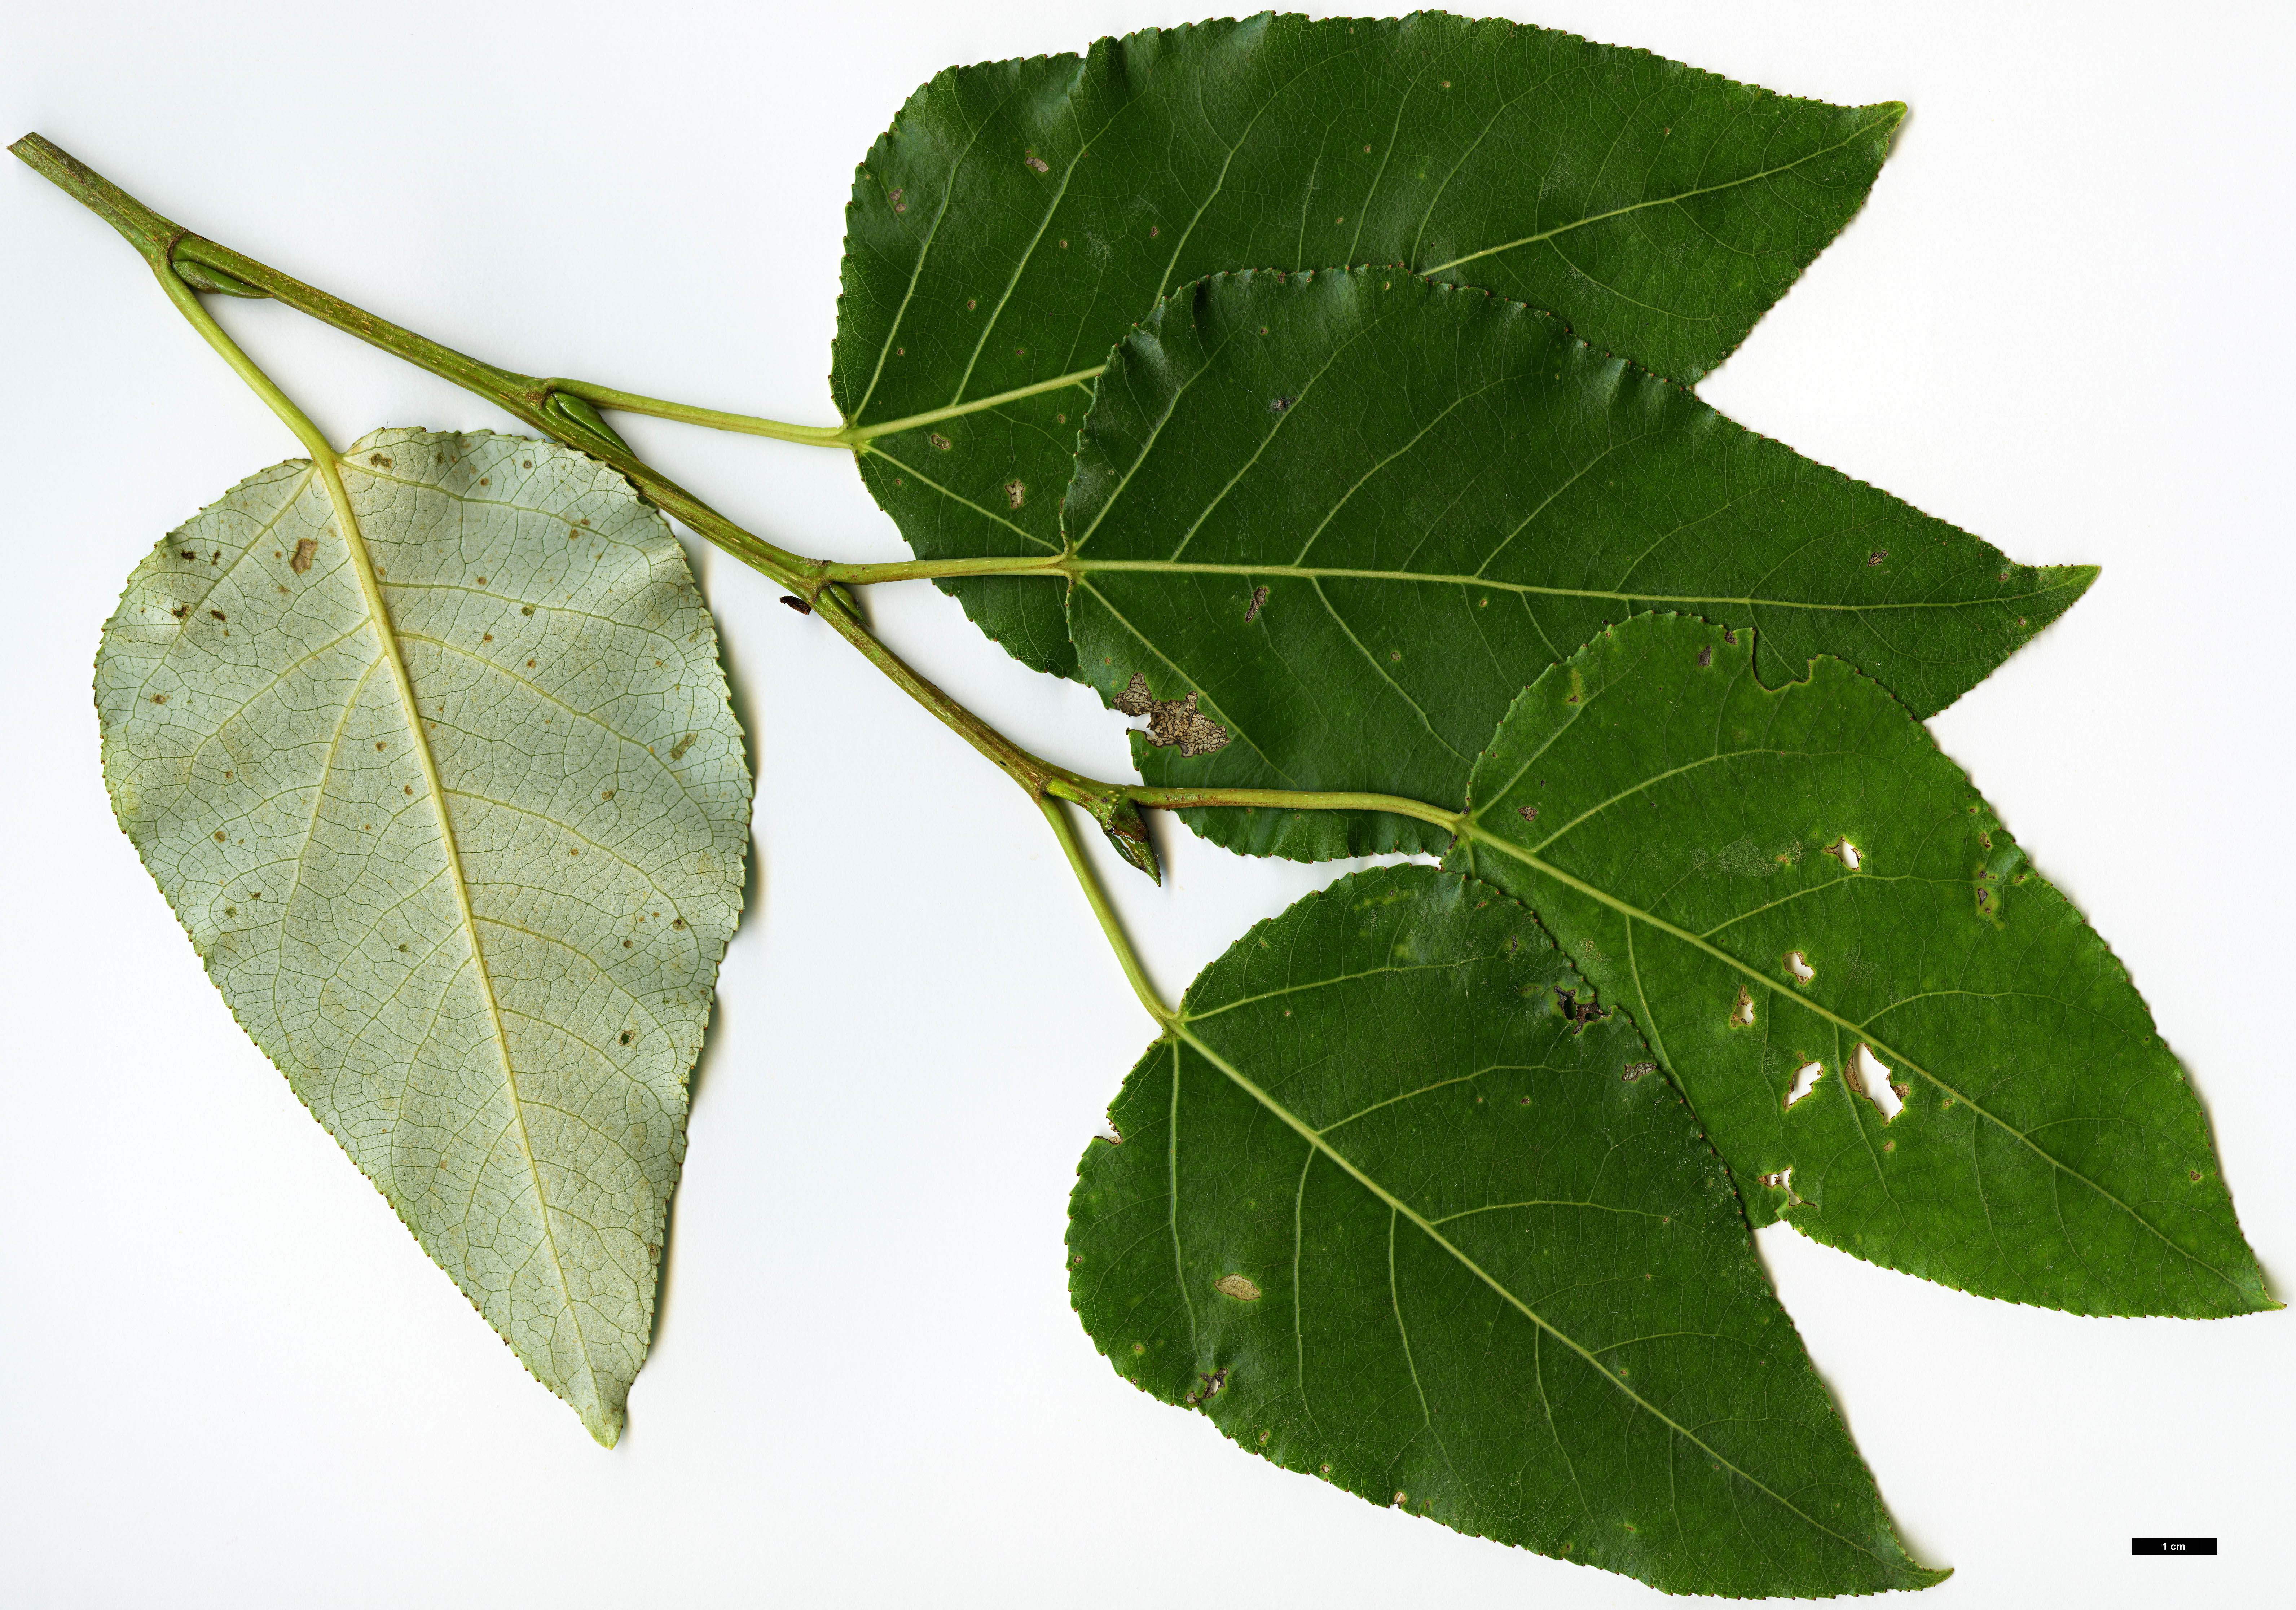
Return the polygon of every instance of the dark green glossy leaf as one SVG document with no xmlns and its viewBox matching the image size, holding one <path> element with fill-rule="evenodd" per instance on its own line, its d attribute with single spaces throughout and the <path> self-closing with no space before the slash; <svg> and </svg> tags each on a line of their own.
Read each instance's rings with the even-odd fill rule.
<svg viewBox="0 0 2296 1610">
<path fill-rule="evenodd" d="M 905 420 L 1096 370 L 1117 339 L 1159 299 L 1210 271 L 1390 262 L 1554 309 L 1587 339 L 1690 383 L 1721 360 L 1857 210 L 1905 111 L 1896 103 L 1853 110 L 1778 95 L 1650 55 L 1538 28 L 1423 12 L 1397 21 L 1265 15 L 1101 40 L 1089 51 L 944 71 L 915 94 L 859 169 L 851 198 L 832 383 L 840 415 L 862 426 Z M 1070 386 L 876 439 L 863 473 L 921 557 L 948 558 L 1058 547 L 1057 507 L 1089 390 Z M 1055 587 L 1001 579 L 953 585 L 977 623 L 1031 666 L 1073 675 Z"/>
<path fill-rule="evenodd" d="M 1077 571 L 1069 619 L 1086 679 L 1112 695 L 1141 674 L 1155 695 L 1194 694 L 1231 740 L 1214 753 L 1135 743 L 1144 776 L 1158 784 L 1385 793 L 1456 806 L 1476 754 L 1523 685 L 1607 624 L 1636 611 L 1682 609 L 1762 630 L 1762 671 L 1777 683 L 1820 653 L 1849 658 L 1925 715 L 1950 702 L 2081 595 L 2095 570 L 2014 565 L 1989 544 L 1730 423 L 1683 390 L 1578 342 L 1558 321 L 1517 302 L 1377 270 L 1216 275 L 1168 300 L 1120 343 L 1090 415 L 1064 517 Z M 1442 850 L 1441 832 L 1398 816 L 1216 810 L 1191 813 L 1191 826 L 1233 849 L 1312 858 L 1401 849 Z"/>
<path fill-rule="evenodd" d="M 1072 1296 L 1089 1333 L 1121 1374 L 1166 1402 L 1198 1406 L 1234 1442 L 1279 1465 L 1466 1532 L 1633 1575 L 1673 1592 L 1818 1595 L 1923 1586 L 1941 1577 L 1906 1558 L 1868 1474 L 1759 1265 L 1727 1176 L 1622 1017 L 1581 1022 L 1570 1004 L 1585 988 L 1522 909 L 1489 887 L 1417 867 L 1356 874 L 1250 931 L 1190 987 L 1177 1032 L 1144 1056 L 1110 1113 L 1122 1142 L 1093 1141 L 1080 1167 L 1069 1239 Z"/>
<path fill-rule="evenodd" d="M 1755 679 L 1745 637 L 1687 617 L 1644 615 L 1606 632 L 1524 692 L 1474 771 L 1471 824 L 1454 861 L 1527 900 L 1606 1003 L 1632 1014 L 1728 1162 L 1757 1223 L 1782 1215 L 1808 1235 L 1877 1262 L 1976 1293 L 2086 1313 L 2219 1316 L 2276 1307 L 2237 1226 L 2201 1105 L 2120 962 L 2063 896 L 2038 874 L 1962 772 L 1888 693 L 1838 660 L 1814 660 L 1805 681 L 1768 691 Z M 1798 1072 L 1815 1062 L 1824 1073 L 1789 1107 Z"/>
</svg>

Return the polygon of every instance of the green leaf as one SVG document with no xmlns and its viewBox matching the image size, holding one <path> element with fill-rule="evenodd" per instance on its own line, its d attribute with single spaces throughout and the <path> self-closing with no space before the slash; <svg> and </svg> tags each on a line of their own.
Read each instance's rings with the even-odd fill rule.
<svg viewBox="0 0 2296 1610">
<path fill-rule="evenodd" d="M 1762 630 L 1761 669 L 1775 683 L 1820 653 L 1850 658 L 1925 715 L 1950 702 L 2081 595 L 2095 570 L 2013 565 L 1993 546 L 1733 423 L 1682 390 L 1578 341 L 1554 319 L 1513 301 L 1377 270 L 1216 275 L 1168 300 L 1119 344 L 1088 419 L 1063 520 L 1074 554 L 1069 620 L 1087 680 L 1112 696 L 1142 675 L 1152 695 L 1193 695 L 1230 741 L 1210 753 L 1135 741 L 1144 776 L 1161 784 L 1385 793 L 1455 806 L 1474 757 L 1520 689 L 1570 649 L 1631 612 L 1677 608 Z M 1190 826 L 1233 849 L 1309 859 L 1393 850 L 1442 850 L 1441 832 L 1397 816 L 1224 809 L 1190 813 Z"/>
<path fill-rule="evenodd" d="M 1673 1592 L 1816 1595 L 1924 1586 L 1943 1577 L 1907 1558 L 1866 1468 L 1758 1263 L 1728 1177 L 1623 1018 L 1586 1020 L 1572 1001 L 1584 987 L 1524 911 L 1488 886 L 1415 867 L 1355 874 L 1252 929 L 1191 985 L 1174 1031 L 1136 1066 L 1110 1113 L 1121 1143 L 1095 1140 L 1081 1162 L 1069 1236 L 1072 1298 L 1095 1343 L 1124 1376 L 1164 1401 L 1200 1407 L 1231 1440 L 1283 1466 L 1465 1532 L 1629 1574 Z"/>
<path fill-rule="evenodd" d="M 1526 900 L 1607 1004 L 1631 1014 L 1729 1163 L 1757 1224 L 1782 1216 L 1808 1236 L 1877 1262 L 1979 1294 L 2093 1314 L 2228 1315 L 2276 1307 L 2240 1233 L 2199 1101 L 2118 959 L 2026 855 L 1928 732 L 1880 687 L 1836 659 L 1813 660 L 1805 680 L 1772 691 L 1758 683 L 1745 635 L 1681 616 L 1641 616 L 1603 634 L 1525 691 L 1474 770 L 1470 816 L 1453 861 Z M 1824 1072 L 1791 1106 L 1799 1073 L 1815 1063 Z"/>
<path fill-rule="evenodd" d="M 950 69 L 915 93 L 856 175 L 832 380 L 840 415 L 863 427 L 958 411 L 874 439 L 860 464 L 870 488 L 922 558 L 1058 550 L 1057 509 L 1091 376 L 1133 320 L 1177 288 L 1218 269 L 1390 262 L 1554 309 L 1590 341 L 1691 383 L 1720 361 L 1862 204 L 1905 109 L 1894 103 L 1852 110 L 1778 95 L 1647 54 L 1541 29 L 1423 12 L 1396 21 L 1267 15 L 1100 40 L 1089 52 Z M 1033 667 L 1074 675 L 1054 587 L 1008 579 L 947 584 L 986 632 Z"/>
<path fill-rule="evenodd" d="M 293 460 L 251 477 L 166 539 L 136 567 L 104 636 L 95 676 L 106 778 L 118 815 L 232 1010 L 291 1086 L 530 1370 L 611 1446 L 651 1334 L 667 1206 L 684 1151 L 687 1075 L 702 1041 L 718 964 L 738 916 L 751 789 L 709 617 L 666 522 L 613 472 L 570 450 L 516 438 L 381 430 L 355 445 L 341 467 L 361 531 L 341 532 L 312 464 Z"/>
</svg>

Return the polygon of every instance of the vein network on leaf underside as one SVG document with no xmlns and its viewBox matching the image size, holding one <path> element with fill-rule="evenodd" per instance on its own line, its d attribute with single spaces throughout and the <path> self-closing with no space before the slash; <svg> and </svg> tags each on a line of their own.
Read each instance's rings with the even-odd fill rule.
<svg viewBox="0 0 2296 1610">
<path fill-rule="evenodd" d="M 1727 1458 L 1689 1428 L 1677 1421 L 1601 1363 L 1595 1353 L 1556 1326 L 1442 1234 L 1433 1223 L 1359 1168 L 1320 1132 L 1295 1114 L 1196 1035 L 1183 1022 L 1173 1025 L 1177 1036 L 1265 1109 L 1305 1140 L 1312 1152 L 1333 1163 L 1397 1216 L 1409 1220 L 1427 1239 L 1531 1322 L 1538 1331 L 1554 1339 L 1578 1355 L 1625 1399 L 1720 1466 L 1727 1469 L 1797 1518 L 1868 1557 L 1881 1559 L 1873 1550 L 1828 1526 Z M 1174 1077 L 1176 1107 L 1179 1064 L 1176 1059 Z"/>
<path fill-rule="evenodd" d="M 2081 1183 L 2148 1230 L 2179 1256 L 2239 1291 L 2243 1290 L 2234 1278 L 2177 1244 L 2129 1203 L 2048 1152 L 2031 1137 L 1925 1066 L 1903 1049 L 1888 1043 L 1807 996 L 1782 985 L 1760 969 L 1693 933 L 1544 861 L 1481 826 L 1477 819 L 1464 819 L 1462 832 L 1530 867 L 1535 872 L 1583 893 L 1626 917 L 1630 927 L 1638 921 L 1702 952 L 1759 984 L 1774 997 L 1792 1002 L 1804 1011 L 1865 1041 L 1877 1056 L 1893 1067 L 1903 1066 L 1998 1128 L 2060 1172 Z"/>
</svg>

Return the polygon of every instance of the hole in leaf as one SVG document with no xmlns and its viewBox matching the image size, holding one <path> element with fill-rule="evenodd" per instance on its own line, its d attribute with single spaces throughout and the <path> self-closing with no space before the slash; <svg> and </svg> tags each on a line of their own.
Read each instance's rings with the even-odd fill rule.
<svg viewBox="0 0 2296 1610">
<path fill-rule="evenodd" d="M 1846 868 L 1852 871 L 1857 870 L 1860 864 L 1860 852 L 1856 846 L 1844 837 L 1834 844 L 1826 848 L 1824 853 L 1835 856 L 1841 860 Z"/>
<path fill-rule="evenodd" d="M 1786 1095 L 1785 1105 L 1789 1109 L 1811 1093 L 1824 1072 L 1824 1065 L 1820 1061 L 1811 1060 L 1799 1068 Z"/>
<path fill-rule="evenodd" d="M 1753 1000 L 1746 988 L 1742 985 L 1728 1017 L 1728 1025 L 1734 1027 L 1751 1027 L 1755 1021 L 1755 1008 Z"/>
<path fill-rule="evenodd" d="M 1891 1070 L 1879 1061 L 1866 1046 L 1860 1044 L 1851 1060 L 1853 1088 L 1874 1102 L 1882 1113 L 1885 1121 L 1894 1119 L 1904 1108 L 1904 1091 L 1891 1081 Z"/>
<path fill-rule="evenodd" d="M 1808 962 L 1802 951 L 1796 950 L 1787 953 L 1784 959 L 1787 969 L 1798 983 L 1807 983 L 1815 977 L 1815 970 Z"/>
</svg>

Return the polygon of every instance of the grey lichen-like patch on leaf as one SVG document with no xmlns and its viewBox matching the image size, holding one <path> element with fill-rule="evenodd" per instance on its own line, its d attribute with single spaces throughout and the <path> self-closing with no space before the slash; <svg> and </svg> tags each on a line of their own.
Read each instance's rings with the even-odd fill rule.
<svg viewBox="0 0 2296 1610">
<path fill-rule="evenodd" d="M 1849 658 L 1925 715 L 1951 702 L 2080 596 L 2094 569 L 2016 565 L 1989 543 L 1734 424 L 1680 388 L 1588 346 L 1553 318 L 1519 303 L 1383 269 L 1216 275 L 1160 303 L 1118 347 L 1086 423 L 1062 521 L 1077 571 L 1068 612 L 1085 678 L 1108 694 L 1133 681 L 1172 699 L 1188 694 L 1235 740 L 1214 756 L 1139 748 L 1137 762 L 1155 784 L 1383 793 L 1456 807 L 1475 756 L 1521 688 L 1608 622 L 1649 610 L 1684 610 L 1761 630 L 1761 669 L 1781 682 L 1819 653 Z M 1398 816 L 1206 809 L 1187 814 L 1193 828 L 1234 850 L 1307 858 L 1444 847 L 1441 831 Z"/>
<path fill-rule="evenodd" d="M 1152 747 L 1177 747 L 1185 758 L 1217 752 L 1229 742 L 1228 732 L 1197 710 L 1198 695 L 1193 692 L 1181 700 L 1157 700 L 1149 694 L 1144 677 L 1136 672 L 1128 685 L 1110 701 L 1113 708 L 1129 716 L 1148 718 L 1144 739 Z"/>
<path fill-rule="evenodd" d="M 2118 958 L 2018 846 L 1961 770 L 1888 692 L 1837 659 L 1813 660 L 1801 681 L 1764 688 L 1746 635 L 1684 616 L 1641 615 L 1603 633 L 1522 694 L 1473 772 L 1472 816 L 1451 861 L 1527 901 L 1607 1003 L 1631 1014 L 1734 1171 L 1756 1223 L 1784 1216 L 1803 1233 L 1874 1261 L 1978 1294 L 2092 1314 L 2222 1316 L 2277 1307 L 2239 1229 L 2201 1104 Z"/>
<path fill-rule="evenodd" d="M 379 620 L 317 474 L 299 460 L 254 475 L 162 542 L 136 569 L 104 634 L 95 677 L 106 780 L 119 817 L 241 1024 L 521 1360 L 611 1446 L 651 1335 L 668 1205 L 684 1150 L 687 1077 L 702 1041 L 718 965 L 739 914 L 751 787 L 709 614 L 667 523 L 612 471 L 559 446 L 502 436 L 383 430 L 357 443 L 341 465 L 387 620 Z"/>
<path fill-rule="evenodd" d="M 916 91 L 859 167 L 849 204 L 832 388 L 842 417 L 868 426 L 1024 390 L 1095 367 L 1131 323 L 1178 286 L 1222 268 L 1393 263 L 1554 309 L 1587 340 L 1690 383 L 1720 361 L 1863 203 L 1905 109 L 1895 103 L 1853 109 L 1779 95 L 1652 55 L 1537 28 L 1428 12 L 1387 21 L 1269 14 L 1102 39 L 1087 52 L 949 69 Z M 867 483 L 921 557 L 945 558 L 1056 550 L 1058 498 L 1089 390 L 1070 385 L 878 439 L 860 462 Z M 1075 674 L 1054 583 L 983 579 L 945 583 L 987 633 L 1034 668 Z"/>
<path fill-rule="evenodd" d="M 1095 1344 L 1126 1377 L 1166 1402 L 1201 1409 L 1232 1440 L 1278 1465 L 1457 1529 L 1689 1593 L 1825 1595 L 1926 1586 L 1943 1576 L 1909 1560 L 1847 1431 L 1759 1265 L 1727 1176 L 1671 1085 L 1642 1075 L 1645 1047 L 1621 1016 L 1574 1022 L 1560 998 L 1584 985 L 1521 908 L 1490 887 L 1418 867 L 1353 875 L 1252 929 L 1193 983 L 1175 1032 L 1144 1056 L 1110 1112 L 1122 1144 L 1090 1143 L 1070 1205 L 1070 1294 Z"/>
</svg>

